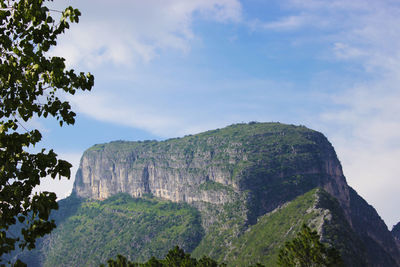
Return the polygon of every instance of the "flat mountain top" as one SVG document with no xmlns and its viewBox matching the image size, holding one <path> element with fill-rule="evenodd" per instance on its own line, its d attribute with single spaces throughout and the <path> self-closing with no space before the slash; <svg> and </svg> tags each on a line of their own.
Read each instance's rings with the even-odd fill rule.
<svg viewBox="0 0 400 267">
<path fill-rule="evenodd" d="M 73 193 L 67 202 L 59 202 L 64 219 L 58 220 L 59 226 L 51 236 L 43 239 L 40 251 L 32 261 L 53 265 L 57 263 L 95 266 L 106 258 L 122 253 L 132 261 L 143 261 L 152 256 L 159 257 L 177 244 L 198 257 L 206 255 L 234 266 L 245 266 L 259 262 L 269 265 L 274 265 L 279 248 L 298 231 L 303 222 L 319 231 L 322 241 L 337 248 L 348 266 L 399 266 L 400 254 L 395 240 L 375 210 L 348 185 L 333 147 L 323 134 L 305 127 L 275 123 L 235 124 L 224 128 L 162 141 L 119 141 L 95 145 L 84 152 L 75 180 Z"/>
</svg>

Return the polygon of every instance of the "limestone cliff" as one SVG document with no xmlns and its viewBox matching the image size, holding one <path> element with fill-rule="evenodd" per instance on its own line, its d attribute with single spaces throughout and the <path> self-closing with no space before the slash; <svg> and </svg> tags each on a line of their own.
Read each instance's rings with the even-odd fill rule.
<svg viewBox="0 0 400 267">
<path fill-rule="evenodd" d="M 118 141 L 94 146 L 83 153 L 73 190 L 78 197 L 94 199 L 105 199 L 117 193 L 122 192 L 138 197 L 149 194 L 176 202 L 186 202 L 198 208 L 202 214 L 203 225 L 206 231 L 218 221 L 226 229 L 232 229 L 236 236 L 243 232 L 248 226 L 257 223 L 257 219 L 316 187 L 323 188 L 338 200 L 348 223 L 367 245 L 365 251 L 369 252 L 377 245 L 380 257 L 388 260 L 374 260 L 375 254 L 364 254 L 370 266 L 382 266 L 382 262 L 389 266 L 400 265 L 400 254 L 389 231 L 375 211 L 347 185 L 340 163 L 332 146 L 322 134 L 302 126 L 287 125 L 276 123 L 252 123 L 231 125 L 225 128 L 159 142 L 155 141 L 133 142 Z M 229 246 L 233 239 L 229 239 L 225 234 L 223 244 Z M 221 219 L 232 215 L 235 219 Z"/>
<path fill-rule="evenodd" d="M 233 125 L 226 128 L 197 135 L 163 141 L 126 142 L 120 141 L 95 146 L 84 152 L 75 181 L 74 190 L 78 196 L 95 199 L 104 199 L 119 192 L 125 192 L 137 197 L 148 194 L 177 202 L 184 201 L 189 203 L 201 201 L 216 204 L 228 203 L 237 194 L 247 192 L 250 198 L 257 198 L 257 213 L 263 214 L 286 202 L 288 196 L 292 198 L 317 186 L 321 186 L 340 200 L 343 206 L 349 207 L 349 194 L 340 164 L 331 145 L 322 134 L 305 128 L 279 124 L 254 124 L 252 125 Z M 279 187 L 285 188 L 285 194 L 275 191 Z"/>
</svg>

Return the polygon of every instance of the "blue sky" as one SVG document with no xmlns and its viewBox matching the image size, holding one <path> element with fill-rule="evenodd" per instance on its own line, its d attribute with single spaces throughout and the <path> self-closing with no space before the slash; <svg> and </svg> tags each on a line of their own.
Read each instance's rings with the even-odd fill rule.
<svg viewBox="0 0 400 267">
<path fill-rule="evenodd" d="M 44 134 L 43 146 L 52 147 L 63 157 L 72 162 L 76 172 L 82 152 L 93 144 L 119 140 L 165 139 L 222 127 L 235 123 L 253 121 L 277 121 L 307 126 L 324 133 L 334 145 L 349 184 L 374 206 L 390 228 L 400 220 L 400 214 L 397 205 L 400 201 L 400 163 L 400 116 L 400 51 L 400 2 L 388 0 L 284 0 L 280 1 L 254 0 L 163 0 L 129 1 L 81 0 L 77 1 L 57 1 L 57 9 L 70 5 L 80 9 L 82 14 L 80 23 L 71 27 L 51 53 L 65 57 L 69 66 L 79 71 L 89 71 L 95 75 L 95 86 L 90 93 L 77 94 L 69 99 L 78 115 L 75 126 L 59 128 L 53 120 L 34 120 L 30 126 L 40 128 Z M 68 181 L 45 182 L 43 188 L 56 190 L 61 197 L 69 193 L 72 187 L 72 179 Z"/>
</svg>

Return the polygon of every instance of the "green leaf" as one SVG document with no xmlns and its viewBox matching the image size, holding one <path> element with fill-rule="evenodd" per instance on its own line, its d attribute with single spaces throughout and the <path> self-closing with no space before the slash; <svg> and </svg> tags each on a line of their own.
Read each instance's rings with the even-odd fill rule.
<svg viewBox="0 0 400 267">
<path fill-rule="evenodd" d="M 40 183 L 40 178 L 48 175 L 69 177 L 71 165 L 65 161 L 58 159 L 56 154 L 51 150 L 46 154 L 44 150 L 39 153 L 32 153 L 28 148 L 38 143 L 43 137 L 38 129 L 29 130 L 25 124 L 35 116 L 47 118 L 49 116 L 56 118 L 61 126 L 74 123 L 76 114 L 72 110 L 68 102 L 63 102 L 55 96 L 57 92 L 64 92 L 72 94 L 79 90 L 91 90 L 95 79 L 89 74 L 82 76 L 71 75 L 74 70 L 67 70 L 63 58 L 44 56 L 46 52 L 56 45 L 58 36 L 69 28 L 68 19 L 72 24 L 79 21 L 80 11 L 68 6 L 64 11 L 60 21 L 55 21 L 44 4 L 44 0 L 24 0 L 14 1 L 0 0 L 0 24 L 0 48 L 2 55 L 0 61 L 0 175 L 0 212 L 1 216 L 0 221 L 0 266 L 4 263 L 4 255 L 10 253 L 17 245 L 23 249 L 35 247 L 35 239 L 50 232 L 56 225 L 48 219 L 51 211 L 57 208 L 56 195 L 51 193 L 47 193 L 31 197 L 32 189 Z M 6 230 L 18 222 L 23 223 L 20 234 L 21 238 L 12 236 Z M 15 266 L 24 266 L 23 263 L 16 261 Z"/>
</svg>

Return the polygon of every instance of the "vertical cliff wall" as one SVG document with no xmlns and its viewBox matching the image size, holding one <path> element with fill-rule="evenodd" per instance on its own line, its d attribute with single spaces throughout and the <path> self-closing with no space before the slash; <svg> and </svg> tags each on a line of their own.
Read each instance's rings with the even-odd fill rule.
<svg viewBox="0 0 400 267">
<path fill-rule="evenodd" d="M 348 222 L 358 234 L 362 235 L 371 248 L 376 244 L 380 247 L 383 257 L 393 257 L 400 265 L 400 255 L 393 239 L 380 217 L 347 185 L 340 163 L 332 146 L 322 134 L 302 126 L 287 125 L 276 123 L 252 123 L 231 125 L 225 128 L 194 135 L 162 141 L 127 142 L 119 141 L 96 145 L 84 152 L 76 178 L 73 191 L 80 197 L 94 199 L 105 199 L 121 191 L 137 197 L 147 194 L 177 202 L 184 201 L 198 208 L 203 214 L 203 226 L 207 227 L 213 224 L 218 213 L 214 210 L 236 207 L 236 212 L 243 221 L 236 233 L 257 222 L 258 217 L 274 210 L 285 203 L 317 187 L 322 187 L 338 200 Z M 370 263 L 375 267 L 375 263 L 371 257 Z M 232 227 L 227 223 L 225 228 Z M 240 202 L 240 207 L 235 205 Z"/>
<path fill-rule="evenodd" d="M 84 152 L 73 188 L 77 195 L 85 198 L 104 199 L 119 192 L 125 192 L 137 197 L 147 193 L 174 201 L 196 202 L 201 201 L 217 204 L 229 202 L 236 193 L 250 192 L 250 198 L 256 198 L 261 204 L 259 212 L 264 213 L 287 201 L 287 197 L 298 195 L 316 186 L 321 186 L 339 199 L 343 205 L 348 206 L 349 197 L 346 182 L 332 146 L 322 134 L 305 128 L 279 124 L 254 124 L 250 125 L 233 125 L 229 127 L 196 135 L 164 141 L 124 142 L 120 141 L 94 146 Z M 275 192 L 278 188 L 284 189 L 287 193 Z M 273 195 L 275 200 L 269 203 Z"/>
</svg>

